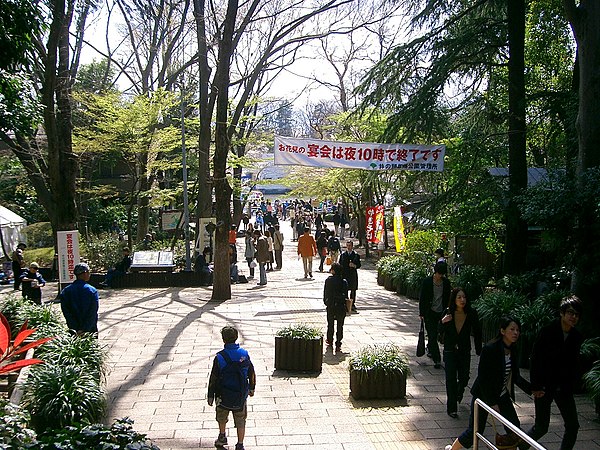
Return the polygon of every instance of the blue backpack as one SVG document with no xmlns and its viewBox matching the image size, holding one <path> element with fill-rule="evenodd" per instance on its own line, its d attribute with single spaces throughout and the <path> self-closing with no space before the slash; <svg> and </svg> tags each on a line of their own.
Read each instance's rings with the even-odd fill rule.
<svg viewBox="0 0 600 450">
<path fill-rule="evenodd" d="M 247 373 L 250 363 L 248 358 L 243 361 L 233 361 L 224 349 L 218 353 L 225 361 L 225 366 L 220 368 L 219 387 L 217 395 L 221 400 L 220 406 L 226 409 L 234 411 L 243 409 L 247 397 L 249 385 Z"/>
</svg>

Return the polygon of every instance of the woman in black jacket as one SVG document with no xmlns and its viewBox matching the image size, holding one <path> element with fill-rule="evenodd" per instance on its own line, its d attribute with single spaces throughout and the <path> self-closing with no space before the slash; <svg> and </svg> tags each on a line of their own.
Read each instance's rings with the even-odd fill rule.
<svg viewBox="0 0 600 450">
<path fill-rule="evenodd" d="M 444 450 L 456 450 L 471 447 L 473 443 L 474 414 L 474 405 L 476 398 L 480 399 L 519 428 L 520 423 L 513 404 L 514 388 L 515 383 L 525 392 L 531 396 L 530 383 L 520 376 L 516 343 L 520 334 L 520 324 L 516 319 L 509 317 L 503 317 L 500 322 L 500 333 L 497 338 L 486 345 L 482 350 L 478 370 L 478 375 L 471 390 L 472 396 L 471 411 L 468 429 L 463 432 L 452 444 L 446 446 Z M 478 431 L 483 434 L 488 414 L 484 409 L 480 407 L 478 419 Z"/>
<path fill-rule="evenodd" d="M 481 329 L 477 313 L 470 305 L 463 289 L 458 286 L 451 291 L 448 308 L 441 321 L 444 340 L 444 350 L 443 354 L 445 368 L 447 400 L 447 413 L 450 417 L 457 418 L 457 404 L 462 401 L 464 390 L 469 380 L 471 356 L 471 335 L 474 335 L 475 350 L 477 355 L 481 355 L 482 341 Z"/>
</svg>

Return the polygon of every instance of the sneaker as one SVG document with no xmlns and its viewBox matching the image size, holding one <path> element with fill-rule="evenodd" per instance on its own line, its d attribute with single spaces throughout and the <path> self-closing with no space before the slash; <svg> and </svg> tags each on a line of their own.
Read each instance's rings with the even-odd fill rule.
<svg viewBox="0 0 600 450">
<path fill-rule="evenodd" d="M 445 450 L 450 450 L 452 449 L 452 445 L 446 445 L 445 448 Z"/>
<path fill-rule="evenodd" d="M 457 412 L 449 412 L 448 414 L 450 417 L 455 419 L 459 417 L 458 416 Z"/>
<path fill-rule="evenodd" d="M 227 438 L 225 434 L 219 434 L 217 440 L 215 440 L 214 444 L 217 448 L 226 446 L 228 443 Z"/>
<path fill-rule="evenodd" d="M 326 345 L 328 346 L 332 346 L 332 341 L 328 340 L 326 340 Z"/>
</svg>

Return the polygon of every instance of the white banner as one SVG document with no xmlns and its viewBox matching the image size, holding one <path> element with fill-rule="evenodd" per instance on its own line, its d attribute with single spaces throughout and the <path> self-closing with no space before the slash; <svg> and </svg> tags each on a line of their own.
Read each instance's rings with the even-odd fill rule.
<svg viewBox="0 0 600 450">
<path fill-rule="evenodd" d="M 69 283 L 75 280 L 76 277 L 73 274 L 73 267 L 80 262 L 78 231 L 58 231 L 57 234 L 58 259 L 59 267 L 59 279 L 60 283 Z"/>
<path fill-rule="evenodd" d="M 403 170 L 437 172 L 442 172 L 444 165 L 445 145 L 382 144 L 378 143 L 358 143 L 291 138 L 276 135 L 274 146 L 274 165 L 295 165 L 336 168 L 376 170 Z"/>
</svg>

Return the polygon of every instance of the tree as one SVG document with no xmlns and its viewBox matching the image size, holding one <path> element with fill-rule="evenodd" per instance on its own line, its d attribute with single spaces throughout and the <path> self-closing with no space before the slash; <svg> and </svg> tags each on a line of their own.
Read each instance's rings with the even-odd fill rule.
<svg viewBox="0 0 600 450">
<path fill-rule="evenodd" d="M 75 0 L 55 0 L 48 2 L 48 11 L 40 9 L 34 11 L 36 15 L 49 17 L 47 25 L 45 46 L 39 32 L 32 37 L 33 44 L 31 48 L 35 63 L 26 73 L 38 92 L 42 110 L 44 134 L 38 135 L 37 129 L 1 128 L 0 138 L 10 147 L 25 169 L 29 179 L 37 194 L 39 202 L 47 212 L 54 231 L 77 229 L 77 211 L 75 197 L 76 179 L 78 175 L 78 160 L 72 150 L 71 97 L 71 88 L 77 72 L 80 43 L 75 42 L 73 47 L 75 51 L 71 53 L 69 30 L 75 14 L 77 27 L 76 34 L 80 37 L 93 2 L 86 2 L 83 8 L 76 8 Z"/>
<path fill-rule="evenodd" d="M 577 3 L 573 0 L 563 0 L 567 18 L 571 25 L 577 44 L 579 106 L 577 118 L 578 153 L 577 180 L 578 186 L 584 187 L 588 178 L 600 165 L 600 128 L 597 121 L 600 116 L 600 4 L 594 1 L 584 0 Z M 574 291 L 583 297 L 586 310 L 590 317 L 590 323 L 597 324 L 600 319 L 600 303 L 597 299 L 596 293 L 600 286 L 600 273 L 595 270 L 594 253 L 600 249 L 600 231 L 595 215 L 595 208 L 585 208 L 578 210 L 575 251 L 575 270 L 573 283 Z"/>
</svg>

